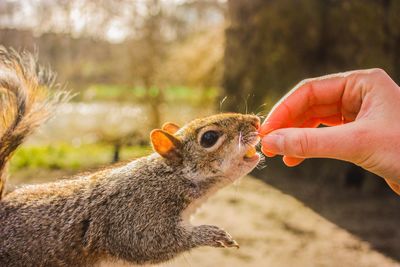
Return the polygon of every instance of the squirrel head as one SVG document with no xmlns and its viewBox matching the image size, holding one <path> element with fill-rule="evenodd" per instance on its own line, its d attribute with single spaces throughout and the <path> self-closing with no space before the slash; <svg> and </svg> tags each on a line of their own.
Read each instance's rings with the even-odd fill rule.
<svg viewBox="0 0 400 267">
<path fill-rule="evenodd" d="M 260 120 L 257 116 L 229 113 L 216 115 L 194 120 L 181 128 L 177 125 L 172 123 L 167 123 L 163 125 L 162 129 L 156 129 L 152 131 L 150 137 L 154 150 L 168 162 L 181 165 L 184 174 L 194 179 L 200 179 L 210 177 L 220 177 L 225 178 L 230 182 L 250 172 L 259 163 L 260 155 L 256 153 L 255 146 L 259 141 L 258 130 L 260 124 Z"/>
</svg>

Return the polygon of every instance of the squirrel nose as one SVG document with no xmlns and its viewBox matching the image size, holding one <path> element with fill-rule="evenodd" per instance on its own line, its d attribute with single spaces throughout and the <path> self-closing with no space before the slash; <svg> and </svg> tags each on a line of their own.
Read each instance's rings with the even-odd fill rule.
<svg viewBox="0 0 400 267">
<path fill-rule="evenodd" d="M 252 123 L 252 124 L 256 129 L 258 131 L 260 127 L 260 121 L 258 120 Z"/>
<path fill-rule="evenodd" d="M 251 123 L 256 129 L 258 131 L 260 127 L 260 118 L 256 116 L 250 115 L 249 118 Z"/>
</svg>

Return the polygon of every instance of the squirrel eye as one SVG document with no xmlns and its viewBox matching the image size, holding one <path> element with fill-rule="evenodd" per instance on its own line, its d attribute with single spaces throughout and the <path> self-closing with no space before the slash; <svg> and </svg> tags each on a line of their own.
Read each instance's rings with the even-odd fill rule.
<svg viewBox="0 0 400 267">
<path fill-rule="evenodd" d="M 205 148 L 209 148 L 213 146 L 218 140 L 219 139 L 220 135 L 218 132 L 214 131 L 206 131 L 201 137 L 200 141 L 200 145 Z"/>
</svg>

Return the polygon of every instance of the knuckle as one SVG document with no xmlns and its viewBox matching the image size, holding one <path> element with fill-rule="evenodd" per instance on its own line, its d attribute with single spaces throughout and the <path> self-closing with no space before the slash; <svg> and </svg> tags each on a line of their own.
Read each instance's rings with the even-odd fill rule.
<svg viewBox="0 0 400 267">
<path fill-rule="evenodd" d="M 380 68 L 372 68 L 374 69 L 370 69 L 364 72 L 362 76 L 362 79 L 369 82 L 370 81 L 375 81 L 383 79 L 385 79 L 388 77 L 389 77 L 385 70 L 384 70 Z"/>
<path fill-rule="evenodd" d="M 373 75 L 380 76 L 385 76 L 387 75 L 386 71 L 380 68 L 372 68 L 374 69 L 370 69 L 370 73 Z"/>
<path fill-rule="evenodd" d="M 294 90 L 296 90 L 300 88 L 308 86 L 311 82 L 312 84 L 312 81 L 316 79 L 312 78 L 307 78 L 309 79 L 305 79 L 299 82 L 294 88 Z"/>
<path fill-rule="evenodd" d="M 290 155 L 290 156 L 305 157 L 308 155 L 310 146 L 310 138 L 305 132 L 301 132 L 301 133 L 294 135 L 291 136 L 286 144 L 286 148 Z"/>
<path fill-rule="evenodd" d="M 385 70 L 384 70 L 380 68 L 371 68 L 373 69 L 360 70 L 352 72 L 351 72 L 350 76 L 351 76 L 356 80 L 363 82 L 370 82 L 372 78 L 372 80 L 373 80 L 381 78 L 385 78 L 389 76 L 388 75 Z"/>
</svg>

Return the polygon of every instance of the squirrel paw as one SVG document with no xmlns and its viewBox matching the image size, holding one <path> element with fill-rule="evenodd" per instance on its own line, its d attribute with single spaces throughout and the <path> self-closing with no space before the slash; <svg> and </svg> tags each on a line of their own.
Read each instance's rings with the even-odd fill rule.
<svg viewBox="0 0 400 267">
<path fill-rule="evenodd" d="M 196 230 L 201 231 L 201 237 L 203 245 L 206 245 L 216 247 L 221 247 L 225 248 L 234 247 L 239 248 L 239 246 L 237 242 L 231 237 L 231 235 L 224 230 L 217 227 L 218 226 L 206 225 L 201 225 L 203 226 L 198 226 Z"/>
</svg>

